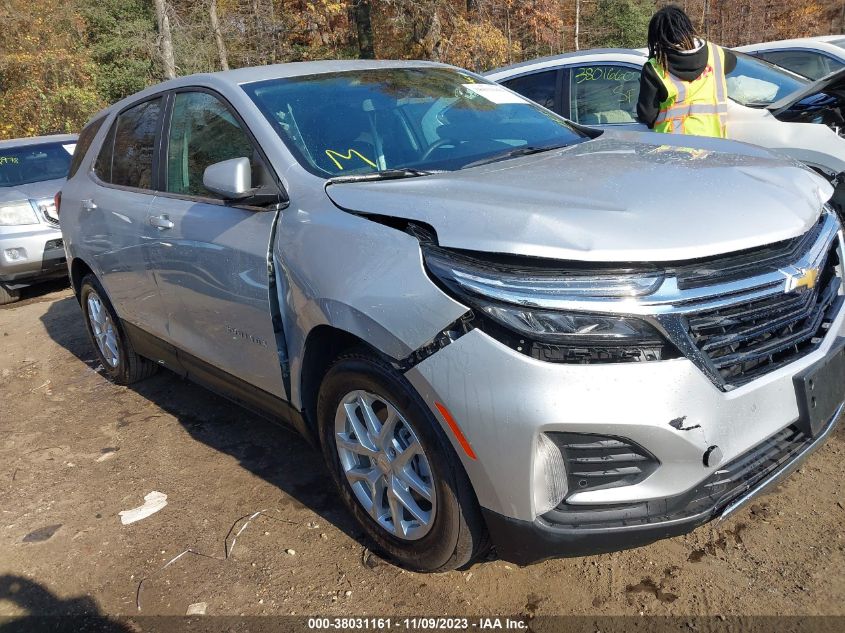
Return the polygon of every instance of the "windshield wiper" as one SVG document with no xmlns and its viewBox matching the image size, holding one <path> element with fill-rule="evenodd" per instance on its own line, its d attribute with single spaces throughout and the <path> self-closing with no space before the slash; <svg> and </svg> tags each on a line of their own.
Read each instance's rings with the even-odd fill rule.
<svg viewBox="0 0 845 633">
<path fill-rule="evenodd" d="M 358 174 L 343 176 L 337 176 L 330 178 L 326 181 L 326 185 L 343 183 L 369 181 L 374 181 L 396 179 L 425 176 L 444 172 L 436 170 L 422 170 L 410 168 L 399 168 L 395 169 L 388 169 L 362 174 Z"/>
<path fill-rule="evenodd" d="M 558 145 L 536 146 L 524 146 L 518 147 L 480 159 L 464 165 L 461 169 L 484 165 L 512 158 L 550 151 L 567 147 L 568 144 L 556 144 Z"/>
</svg>

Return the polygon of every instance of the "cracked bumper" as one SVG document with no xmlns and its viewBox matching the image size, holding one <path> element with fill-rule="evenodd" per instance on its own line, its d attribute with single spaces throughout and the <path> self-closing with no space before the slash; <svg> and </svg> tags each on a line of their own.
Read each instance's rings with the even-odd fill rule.
<svg viewBox="0 0 845 633">
<path fill-rule="evenodd" d="M 634 548 L 662 539 L 686 533 L 712 520 L 723 520 L 766 491 L 774 487 L 798 468 L 808 456 L 821 446 L 836 426 L 843 409 L 841 404 L 839 410 L 815 439 L 788 428 L 744 454 L 687 493 L 651 504 L 641 504 L 642 512 L 638 514 L 635 507 L 620 509 L 591 509 L 574 514 L 590 515 L 582 522 L 560 508 L 532 521 L 521 521 L 485 509 L 483 513 L 500 558 L 519 564 L 529 564 L 557 556 L 583 556 Z"/>
<path fill-rule="evenodd" d="M 797 361 L 730 392 L 721 392 L 688 360 L 602 365 L 563 365 L 537 361 L 511 350 L 478 330 L 471 331 L 410 370 L 406 375 L 440 420 L 436 401 L 447 406 L 478 459 L 469 458 L 444 422 L 444 431 L 450 438 L 472 482 L 481 506 L 485 509 L 495 538 L 497 516 L 505 523 L 531 527 L 525 537 L 542 542 L 565 528 L 547 528 L 534 507 L 533 466 L 540 432 L 591 433 L 631 439 L 655 456 L 661 464 L 653 474 L 635 485 L 576 493 L 569 497 L 566 505 L 582 509 L 662 503 L 695 490 L 721 467 L 747 454 L 762 442 L 793 425 L 800 415 L 792 378 L 826 357 L 843 329 L 843 309 L 818 349 Z M 723 500 L 698 516 L 684 517 L 681 525 L 644 526 L 627 532 L 646 542 L 688 530 L 714 517 L 727 502 Z M 718 446 L 723 456 L 720 463 L 705 467 L 703 457 L 709 446 Z"/>
</svg>

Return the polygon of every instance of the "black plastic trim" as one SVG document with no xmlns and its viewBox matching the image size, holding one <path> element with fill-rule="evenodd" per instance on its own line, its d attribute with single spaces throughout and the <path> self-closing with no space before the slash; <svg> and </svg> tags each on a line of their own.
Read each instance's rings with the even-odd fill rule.
<svg viewBox="0 0 845 633">
<path fill-rule="evenodd" d="M 188 379 L 233 402 L 273 422 L 282 422 L 294 428 L 307 439 L 313 439 L 302 413 L 293 406 L 290 402 L 263 390 L 204 361 L 126 321 L 121 321 L 123 326 L 137 353 L 158 363 L 177 374 Z"/>
<path fill-rule="evenodd" d="M 757 478 L 751 486 L 732 496 L 723 497 L 714 505 L 689 514 L 647 523 L 615 523 L 604 526 L 597 524 L 583 527 L 553 523 L 541 517 L 529 522 L 512 518 L 481 507 L 493 543 L 500 558 L 522 565 L 536 563 L 553 557 L 579 557 L 635 548 L 663 539 L 685 534 L 713 520 L 726 518 L 754 498 L 772 488 L 801 466 L 804 460 L 824 443 L 837 425 L 838 417 L 845 405 L 841 405 L 824 430 L 815 440 L 807 440 L 801 448 L 791 455 L 776 469 Z M 737 459 L 745 460 L 747 455 Z"/>
<path fill-rule="evenodd" d="M 639 526 L 623 529 L 594 529 L 588 530 L 552 527 L 539 522 L 524 521 L 504 516 L 485 508 L 481 509 L 497 554 L 501 559 L 521 565 L 528 565 L 552 558 L 589 556 L 640 547 L 662 539 L 681 535 L 689 532 L 712 519 L 709 514 L 674 523 Z"/>
<path fill-rule="evenodd" d="M 474 328 L 473 322 L 475 317 L 472 311 L 468 311 L 435 336 L 432 340 L 414 351 L 403 359 L 393 362 L 394 366 L 403 373 L 409 370 L 437 352 L 463 336 Z"/>
</svg>

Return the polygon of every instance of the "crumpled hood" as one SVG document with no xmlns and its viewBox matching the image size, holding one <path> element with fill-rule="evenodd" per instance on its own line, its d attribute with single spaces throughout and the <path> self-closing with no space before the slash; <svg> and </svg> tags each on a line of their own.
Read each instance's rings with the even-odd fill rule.
<svg viewBox="0 0 845 633">
<path fill-rule="evenodd" d="M 810 97 L 824 93 L 837 97 L 841 104 L 845 99 L 845 68 L 813 82 L 776 102 L 766 107 L 775 117 L 790 109 L 798 103 Z"/>
<path fill-rule="evenodd" d="M 828 183 L 801 165 L 755 146 L 712 139 L 630 132 L 607 132 L 597 139 L 559 150 L 459 171 L 401 180 L 331 184 L 326 191 L 337 206 L 356 213 L 398 217 L 429 224 L 436 230 L 439 244 L 446 247 L 571 260 L 614 262 L 673 261 L 716 255 L 763 245 L 800 235 L 813 225 L 833 191 Z"/>
<path fill-rule="evenodd" d="M 51 180 L 31 183 L 10 187 L 0 187 L 0 203 L 18 201 L 31 199 L 52 198 L 61 188 L 66 179 L 55 179 Z"/>
</svg>

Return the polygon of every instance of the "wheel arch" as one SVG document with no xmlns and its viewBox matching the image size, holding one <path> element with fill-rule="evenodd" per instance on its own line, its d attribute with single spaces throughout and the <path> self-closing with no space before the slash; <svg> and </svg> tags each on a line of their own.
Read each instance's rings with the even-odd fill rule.
<svg viewBox="0 0 845 633">
<path fill-rule="evenodd" d="M 308 439 L 317 442 L 318 438 L 316 409 L 320 387 L 326 374 L 335 360 L 344 353 L 355 348 L 366 348 L 374 354 L 384 357 L 380 352 L 363 339 L 348 331 L 325 324 L 314 327 L 309 333 L 304 344 L 298 383 L 301 409 L 304 415 L 309 432 L 313 436 Z"/>
<path fill-rule="evenodd" d="M 93 270 L 82 258 L 77 257 L 72 260 L 70 267 L 70 278 L 72 289 L 78 301 L 80 297 L 82 279 L 89 274 L 95 274 Z"/>
</svg>

